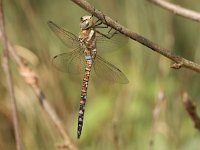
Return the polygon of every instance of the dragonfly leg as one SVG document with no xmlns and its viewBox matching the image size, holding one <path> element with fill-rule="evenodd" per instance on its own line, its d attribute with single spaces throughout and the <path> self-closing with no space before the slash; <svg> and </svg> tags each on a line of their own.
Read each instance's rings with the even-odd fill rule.
<svg viewBox="0 0 200 150">
<path fill-rule="evenodd" d="M 104 24 L 104 26 L 100 26 L 104 23 L 99 19 L 95 22 L 94 28 L 109 28 L 107 27 L 109 26 Z"/>
<path fill-rule="evenodd" d="M 96 32 L 102 36 L 106 37 L 107 39 L 111 39 L 114 35 L 118 34 L 118 31 L 116 31 L 112 33 L 111 34 L 111 30 L 114 28 L 111 28 L 108 32 L 108 34 L 101 33 L 101 32 L 96 30 Z"/>
<path fill-rule="evenodd" d="M 103 24 L 103 21 L 99 19 L 97 20 L 94 27 L 97 28 L 108 28 L 109 26 L 108 27 L 107 22 L 105 18 L 105 15 L 103 15 L 103 17 L 105 22 L 104 25 L 106 26 L 99 26 Z"/>
<path fill-rule="evenodd" d="M 95 24 L 94 22 L 95 25 L 94 26 L 95 28 L 99 26 L 103 23 L 99 18 L 98 20 L 96 20 Z"/>
<path fill-rule="evenodd" d="M 96 32 L 100 34 L 100 35 L 105 37 L 109 39 L 110 39 L 116 34 L 118 34 L 118 31 L 115 30 L 112 34 L 111 32 L 113 29 L 111 26 L 107 34 L 101 33 L 101 32 L 96 30 Z M 99 26 L 104 23 L 99 19 L 97 20 L 95 24 L 95 28 L 109 28 L 108 24 L 107 26 L 107 22 L 104 15 L 103 18 L 104 16 L 105 26 Z"/>
</svg>

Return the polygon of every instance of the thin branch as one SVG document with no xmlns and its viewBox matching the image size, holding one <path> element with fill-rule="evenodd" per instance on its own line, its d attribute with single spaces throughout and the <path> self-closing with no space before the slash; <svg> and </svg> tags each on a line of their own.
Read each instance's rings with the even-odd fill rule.
<svg viewBox="0 0 200 150">
<path fill-rule="evenodd" d="M 62 123 L 51 106 L 46 99 L 44 94 L 39 85 L 39 81 L 38 77 L 35 72 L 34 72 L 25 64 L 21 61 L 20 63 L 20 67 L 19 67 L 21 75 L 24 77 L 26 83 L 30 85 L 38 98 L 39 102 L 40 102 L 41 106 L 43 109 L 47 114 L 58 130 L 60 134 L 64 140 L 64 144 L 62 144 L 62 148 L 63 147 L 67 148 L 71 150 L 75 150 L 77 149 L 76 147 L 71 141 L 62 124 Z M 12 47 L 11 50 L 16 56 L 18 56 L 17 55 Z"/>
<path fill-rule="evenodd" d="M 190 117 L 194 123 L 195 128 L 199 130 L 200 132 L 200 118 L 197 113 L 196 108 L 196 107 L 192 102 L 188 96 L 187 92 L 186 94 L 185 92 L 183 95 L 183 103 L 185 107 L 185 108 L 187 111 Z"/>
<path fill-rule="evenodd" d="M 187 68 L 194 71 L 199 72 L 200 72 L 200 65 L 191 61 L 188 60 L 182 57 L 178 56 L 174 54 L 169 50 L 161 47 L 157 44 L 142 36 L 129 30 L 129 29 L 123 26 L 109 17 L 110 16 L 107 16 L 102 12 L 98 10 L 93 6 L 91 4 L 84 0 L 71 0 L 75 3 L 87 11 L 92 14 L 99 19 L 105 24 L 109 26 L 123 34 L 132 39 L 138 42 L 156 52 L 170 59 L 176 63 L 171 66 L 171 67 L 175 69 L 179 69 L 182 67 Z"/>
<path fill-rule="evenodd" d="M 9 63 L 9 58 L 8 43 L 5 28 L 4 18 L 3 9 L 3 4 L 2 0 L 0 0 L 0 38 L 2 39 L 3 49 L 3 53 L 2 64 L 5 74 L 7 80 L 8 88 L 9 93 L 11 101 L 12 115 L 13 123 L 14 127 L 14 131 L 16 144 L 16 149 L 18 150 L 22 150 L 22 145 L 20 133 L 19 121 L 17 109 L 16 99 L 15 97 L 13 83 L 12 76 Z"/>
<path fill-rule="evenodd" d="M 199 22 L 200 22 L 200 13 L 197 12 L 192 10 L 187 9 L 177 5 L 171 3 L 163 0 L 148 0 L 151 2 L 171 12 L 175 14 L 186 18 L 189 19 Z"/>
</svg>

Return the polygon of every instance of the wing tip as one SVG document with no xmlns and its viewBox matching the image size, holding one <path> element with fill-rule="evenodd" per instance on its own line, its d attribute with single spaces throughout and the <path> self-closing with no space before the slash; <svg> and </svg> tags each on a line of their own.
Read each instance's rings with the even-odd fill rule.
<svg viewBox="0 0 200 150">
<path fill-rule="evenodd" d="M 128 78 L 124 83 L 124 84 L 128 84 L 129 82 Z"/>
<path fill-rule="evenodd" d="M 126 77 L 125 75 L 125 78 L 122 80 L 117 82 L 123 84 L 128 84 L 129 82 L 129 81 Z"/>
</svg>

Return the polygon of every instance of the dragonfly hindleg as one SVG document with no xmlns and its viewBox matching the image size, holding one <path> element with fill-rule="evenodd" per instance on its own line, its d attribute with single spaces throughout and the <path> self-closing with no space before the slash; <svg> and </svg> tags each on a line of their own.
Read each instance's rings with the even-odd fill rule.
<svg viewBox="0 0 200 150">
<path fill-rule="evenodd" d="M 101 33 L 101 32 L 96 30 L 96 32 L 102 36 L 103 36 L 108 39 L 112 39 L 110 38 L 114 37 L 114 35 L 118 34 L 118 31 L 115 30 L 112 34 L 111 31 L 113 28 L 111 28 L 108 32 L 107 34 Z"/>
</svg>

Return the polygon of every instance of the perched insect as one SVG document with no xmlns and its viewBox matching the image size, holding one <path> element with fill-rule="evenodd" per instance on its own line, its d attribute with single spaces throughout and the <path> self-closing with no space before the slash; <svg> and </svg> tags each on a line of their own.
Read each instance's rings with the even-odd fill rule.
<svg viewBox="0 0 200 150">
<path fill-rule="evenodd" d="M 90 74 L 92 67 L 94 67 L 95 73 L 101 78 L 114 82 L 122 83 L 123 84 L 128 83 L 128 80 L 121 70 L 116 67 L 98 55 L 97 56 L 97 51 L 96 47 L 98 39 L 103 37 L 105 38 L 109 38 L 108 36 L 103 34 L 96 30 L 100 26 L 101 22 L 93 20 L 95 19 L 91 16 L 82 16 L 80 22 L 80 32 L 78 37 L 71 33 L 61 28 L 51 21 L 47 22 L 52 31 L 65 43 L 67 47 L 74 50 L 68 53 L 63 53 L 58 55 L 53 58 L 53 65 L 59 70 L 64 72 L 73 73 L 81 73 L 84 69 L 84 74 L 81 92 L 80 105 L 79 111 L 78 122 L 77 137 L 80 138 L 82 129 L 87 95 L 87 91 Z"/>
</svg>

